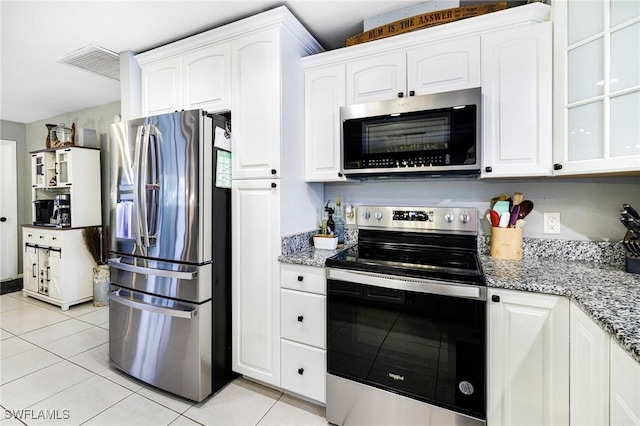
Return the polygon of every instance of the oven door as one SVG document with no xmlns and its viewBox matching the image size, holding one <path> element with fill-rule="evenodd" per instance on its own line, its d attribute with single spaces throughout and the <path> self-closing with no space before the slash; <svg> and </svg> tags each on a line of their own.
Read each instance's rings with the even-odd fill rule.
<svg viewBox="0 0 640 426">
<path fill-rule="evenodd" d="M 329 374 L 391 392 L 411 399 L 425 402 L 478 419 L 486 419 L 485 400 L 485 322 L 486 312 L 485 308 L 486 288 L 473 286 L 458 286 L 412 279 L 405 281 L 401 278 L 329 269 L 327 284 L 327 366 Z M 327 412 L 333 409 L 327 401 Z"/>
</svg>

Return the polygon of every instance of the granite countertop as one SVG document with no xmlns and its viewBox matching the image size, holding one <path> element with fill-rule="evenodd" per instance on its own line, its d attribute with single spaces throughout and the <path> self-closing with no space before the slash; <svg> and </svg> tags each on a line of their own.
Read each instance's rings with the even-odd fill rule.
<svg viewBox="0 0 640 426">
<path fill-rule="evenodd" d="M 606 331 L 640 363 L 640 274 L 625 273 L 623 266 L 581 261 L 548 259 L 542 258 L 526 258 L 518 261 L 498 259 L 482 254 L 480 256 L 488 287 L 525 291 L 564 296 L 569 298 Z M 335 250 L 317 250 L 312 247 L 287 255 L 283 255 L 278 258 L 281 263 L 297 264 L 311 266 L 324 267 L 326 259 L 338 253 L 346 247 Z"/>
</svg>

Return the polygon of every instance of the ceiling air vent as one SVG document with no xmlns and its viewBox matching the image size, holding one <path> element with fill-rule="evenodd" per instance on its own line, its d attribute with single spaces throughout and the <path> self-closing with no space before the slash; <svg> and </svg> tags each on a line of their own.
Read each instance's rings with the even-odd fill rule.
<svg viewBox="0 0 640 426">
<path fill-rule="evenodd" d="M 56 62 L 76 67 L 81 69 L 99 74 L 116 80 L 120 80 L 119 68 L 119 55 L 116 53 L 101 47 L 91 44 L 70 53 L 57 59 Z"/>
</svg>

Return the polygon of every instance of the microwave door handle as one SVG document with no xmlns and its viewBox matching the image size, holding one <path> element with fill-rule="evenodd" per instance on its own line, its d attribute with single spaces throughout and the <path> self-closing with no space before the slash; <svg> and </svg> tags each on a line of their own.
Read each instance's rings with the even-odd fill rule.
<svg viewBox="0 0 640 426">
<path fill-rule="evenodd" d="M 196 314 L 196 309 L 193 309 L 186 311 L 168 308 L 143 302 L 136 301 L 120 296 L 121 289 L 116 290 L 116 291 L 109 293 L 109 299 L 126 306 L 143 311 L 179 318 L 190 319 L 194 318 Z"/>
</svg>

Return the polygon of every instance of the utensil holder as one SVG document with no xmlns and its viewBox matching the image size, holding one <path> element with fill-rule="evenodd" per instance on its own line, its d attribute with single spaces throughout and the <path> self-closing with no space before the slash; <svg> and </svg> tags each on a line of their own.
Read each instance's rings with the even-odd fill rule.
<svg viewBox="0 0 640 426">
<path fill-rule="evenodd" d="M 626 272 L 638 274 L 640 274 L 640 257 L 634 257 L 627 253 L 626 258 L 625 264 L 625 268 Z"/>
<path fill-rule="evenodd" d="M 522 259 L 522 237 L 523 235 L 522 228 L 508 228 L 492 227 L 490 243 L 490 254 L 492 257 L 505 259 L 518 260 Z"/>
</svg>

